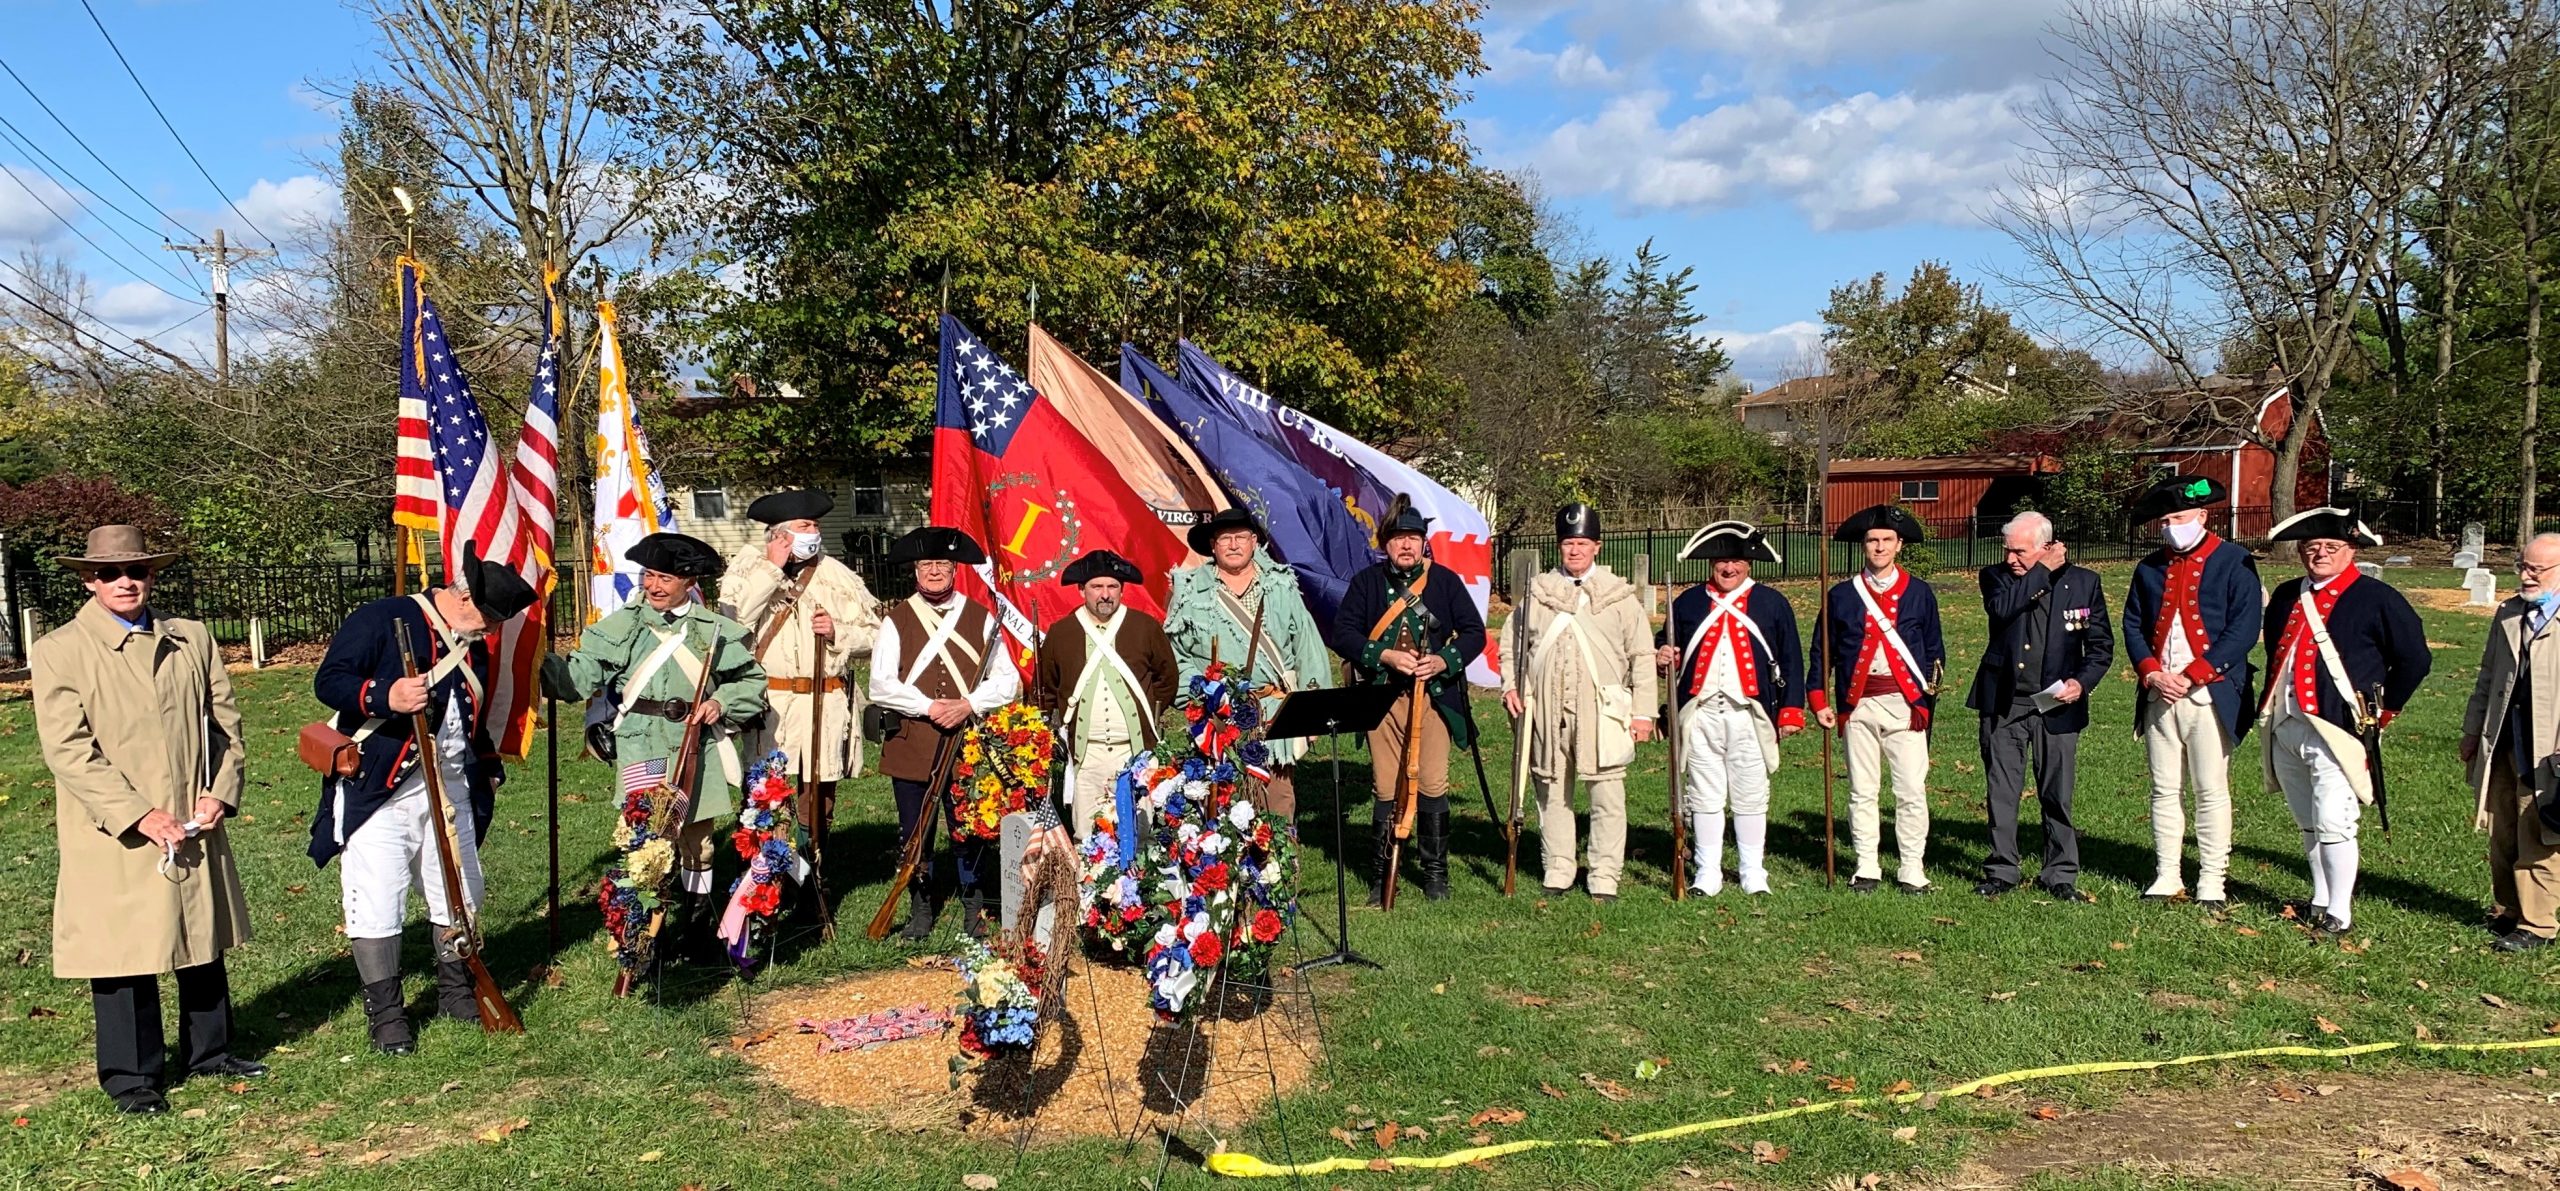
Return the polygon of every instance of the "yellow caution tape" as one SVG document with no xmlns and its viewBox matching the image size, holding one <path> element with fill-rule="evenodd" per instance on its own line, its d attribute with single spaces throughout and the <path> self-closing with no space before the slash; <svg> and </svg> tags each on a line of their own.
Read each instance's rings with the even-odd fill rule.
<svg viewBox="0 0 2560 1191">
<path fill-rule="evenodd" d="M 1272 1164 L 1250 1154 L 1228 1152 L 1209 1155 L 1206 1168 L 1214 1174 L 1248 1178 L 1308 1176 L 1348 1172 L 1447 1169 L 1534 1150 L 1564 1148 L 1612 1148 L 1672 1140 L 1703 1133 L 1746 1127 L 1782 1119 L 1877 1105 L 1914 1103 L 1930 1096 L 1955 1097 L 2009 1084 L 2071 1076 L 2140 1071 L 2252 1058 L 2285 1057 L 2336 1059 L 2398 1050 L 2484 1052 L 2560 1047 L 2560 1036 L 2526 1040 L 2472 1044 L 2379 1042 L 2331 1049 L 2302 1046 L 2279 1046 L 2147 1061 L 2094 1062 L 2027 1069 L 1991 1075 L 1929 1093 L 1916 1092 L 1838 1099 L 1755 1114 L 1682 1124 L 1617 1139 L 1528 1139 L 1465 1149 L 1434 1156 L 1339 1157 L 1292 1165 Z"/>
</svg>

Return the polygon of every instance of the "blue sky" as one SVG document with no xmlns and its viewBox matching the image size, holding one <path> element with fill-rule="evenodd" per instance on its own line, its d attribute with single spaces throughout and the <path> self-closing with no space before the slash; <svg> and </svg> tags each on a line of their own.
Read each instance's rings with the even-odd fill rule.
<svg viewBox="0 0 2560 1191">
<path fill-rule="evenodd" d="M 1923 259 L 1946 259 L 1968 278 L 2011 264 L 2015 254 L 1981 219 L 2008 175 L 2021 135 L 2011 112 L 2050 68 L 2038 39 L 2061 0 L 1490 0 L 1483 25 L 1488 65 L 1462 115 L 1482 158 L 1535 175 L 1550 204 L 1586 230 L 1584 250 L 1623 257 L 1649 237 L 1678 264 L 1695 266 L 1708 333 L 1724 338 L 1745 379 L 1774 381 L 1808 353 L 1828 289 L 1878 270 L 1898 279 Z M 296 229 L 337 202 L 315 161 L 331 152 L 335 105 L 323 94 L 368 67 L 370 28 L 336 0 L 89 0 L 219 188 L 201 177 L 126 76 L 78 0 L 0 0 L 0 58 L 155 205 L 197 234 L 220 224 L 237 243 L 293 242 Z M 105 172 L 6 75 L 0 78 L 0 167 L 28 188 L 0 178 L 0 258 L 14 263 L 29 246 L 68 259 L 89 278 L 91 309 L 111 327 L 190 355 L 209 350 L 202 278 L 157 244 L 184 235 Z M 235 306 L 253 311 L 262 293 L 253 279 L 236 291 Z M 60 171 L 10 142 L 18 135 L 52 155 Z M 49 202 L 100 246 L 92 248 L 44 208 Z M 148 233 L 108 209 L 109 200 L 154 226 Z M 25 279 L 0 266 L 0 281 L 24 289 Z"/>
</svg>

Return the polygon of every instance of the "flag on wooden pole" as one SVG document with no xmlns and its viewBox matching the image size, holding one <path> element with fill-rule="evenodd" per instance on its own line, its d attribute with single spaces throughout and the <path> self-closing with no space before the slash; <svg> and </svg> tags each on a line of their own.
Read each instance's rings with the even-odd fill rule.
<svg viewBox="0 0 2560 1191">
<path fill-rule="evenodd" d="M 598 303 L 599 364 L 598 421 L 591 448 L 595 466 L 595 501 L 591 548 L 588 623 L 592 623 L 627 603 L 638 589 L 640 568 L 623 555 L 647 534 L 677 530 L 675 509 L 652 467 L 648 444 L 628 388 L 616 331 L 616 309 L 610 301 Z"/>
</svg>

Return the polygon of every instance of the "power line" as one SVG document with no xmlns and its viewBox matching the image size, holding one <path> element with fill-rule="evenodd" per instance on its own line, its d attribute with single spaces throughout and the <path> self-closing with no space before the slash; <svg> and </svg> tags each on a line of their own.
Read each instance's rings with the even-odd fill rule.
<svg viewBox="0 0 2560 1191">
<path fill-rule="evenodd" d="M 96 210 L 89 205 L 79 192 L 43 170 L 27 166 L 58 188 L 81 210 L 99 223 L 101 227 L 132 251 L 144 254 L 144 259 L 153 261 L 163 274 L 182 285 L 192 285 L 197 284 L 192 277 L 181 274 L 156 258 L 149 258 L 146 250 L 129 239 L 110 222 L 99 216 Z M 14 129 L 4 118 L 0 118 L 0 144 L 8 144 L 33 153 L 37 156 L 44 156 L 40 150 L 34 150 L 32 144 L 24 140 L 22 134 L 12 136 Z M 0 163 L 0 171 L 11 172 L 13 181 L 33 194 L 22 178 L 16 177 L 15 168 Z M 68 220 L 40 197 L 36 200 L 55 215 L 56 219 L 69 224 Z M 115 260 L 116 264 L 123 265 L 122 260 Z M 78 185 L 80 181 L 74 177 L 73 182 Z M 129 221 L 133 218 L 129 215 L 125 215 Z M 128 272 L 132 271 L 129 266 L 125 266 Z"/>
<path fill-rule="evenodd" d="M 63 165 L 4 115 L 0 115 L 0 137 L 29 155 L 42 160 L 60 180 L 65 179 L 147 234 L 167 240 L 166 235 L 157 227 L 135 216 L 98 192 L 96 188 Z M 94 216 L 97 212 L 75 194 L 74 199 Z"/>
<path fill-rule="evenodd" d="M 267 241 L 269 248 L 275 247 L 275 241 L 244 214 L 229 197 L 220 183 L 216 181 L 174 126 L 97 15 L 89 0 L 80 0 L 84 9 L 148 104 L 199 173 L 232 212 L 251 230 Z"/>
<path fill-rule="evenodd" d="M 60 117 L 4 59 L 0 59 L 0 72 L 5 72 L 49 118 L 85 152 L 141 202 L 159 214 L 172 225 L 192 238 L 201 239 L 200 235 L 155 202 L 109 163 Z"/>
<path fill-rule="evenodd" d="M 183 302 L 198 303 L 200 299 L 177 293 L 142 275 L 140 271 L 116 256 L 84 231 L 80 226 L 63 215 L 47 200 L 37 192 L 14 169 L 0 168 L 0 175 L 4 175 L 66 227 L 103 257 L 121 268 L 137 280 Z M 170 271 L 169 275 L 185 284 L 187 280 Z M 109 228 L 110 233 L 122 237 Z"/>
<path fill-rule="evenodd" d="M 96 341 L 98 345 L 147 368 L 157 368 L 150 361 L 108 341 L 102 336 L 82 328 L 68 318 L 55 312 L 4 282 L 0 282 L 0 293 L 5 293 L 29 308 L 60 324 L 73 333 L 75 345 L 83 334 Z M 33 285 L 38 284 L 12 263 L 11 268 Z"/>
</svg>

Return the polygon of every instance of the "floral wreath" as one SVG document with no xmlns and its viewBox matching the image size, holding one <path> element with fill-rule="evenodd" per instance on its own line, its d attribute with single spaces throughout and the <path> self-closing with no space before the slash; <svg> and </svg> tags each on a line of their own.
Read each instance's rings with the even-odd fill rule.
<svg viewBox="0 0 2560 1191">
<path fill-rule="evenodd" d="M 752 766 L 746 775 L 738 824 L 730 839 L 734 850 L 748 868 L 734 882 L 716 933 L 742 974 L 753 972 L 754 943 L 779 911 L 784 883 L 802 874 L 806 833 L 794 811 L 794 786 L 783 776 L 792 764 L 784 752 L 777 748 Z"/>
<path fill-rule="evenodd" d="M 645 969 L 652 955 L 675 862 L 672 816 L 676 805 L 683 801 L 679 793 L 662 782 L 626 793 L 612 841 L 620 854 L 598 885 L 597 899 L 605 920 L 607 947 L 627 973 Z"/>
<path fill-rule="evenodd" d="M 1047 958 L 1042 948 L 1027 936 L 1018 940 L 1006 939 L 993 948 L 977 940 L 965 940 L 962 952 L 953 961 L 962 979 L 961 1002 L 952 1011 L 961 1024 L 957 1042 L 965 1055 L 978 1060 L 1030 1053 L 1035 1044 L 1041 1002 L 1037 991 L 1043 984 Z"/>
<path fill-rule="evenodd" d="M 1191 680 L 1185 710 L 1188 733 L 1132 760 L 1117 779 L 1112 812 L 1099 815 L 1085 852 L 1084 925 L 1089 937 L 1123 953 L 1135 952 L 1145 964 L 1151 1004 L 1162 1020 L 1178 1020 L 1198 1009 L 1206 988 L 1222 976 L 1256 981 L 1267 977 L 1278 941 L 1294 917 L 1298 851 L 1285 822 L 1258 809 L 1251 796 L 1269 776 L 1269 750 L 1250 734 L 1260 726 L 1259 709 L 1251 690 L 1216 663 Z"/>
<path fill-rule="evenodd" d="M 951 790 L 955 841 L 998 840 L 1002 819 L 1047 797 L 1056 743 L 1052 729 L 1040 709 L 1016 701 L 971 724 L 964 732 L 953 768 Z"/>
</svg>

